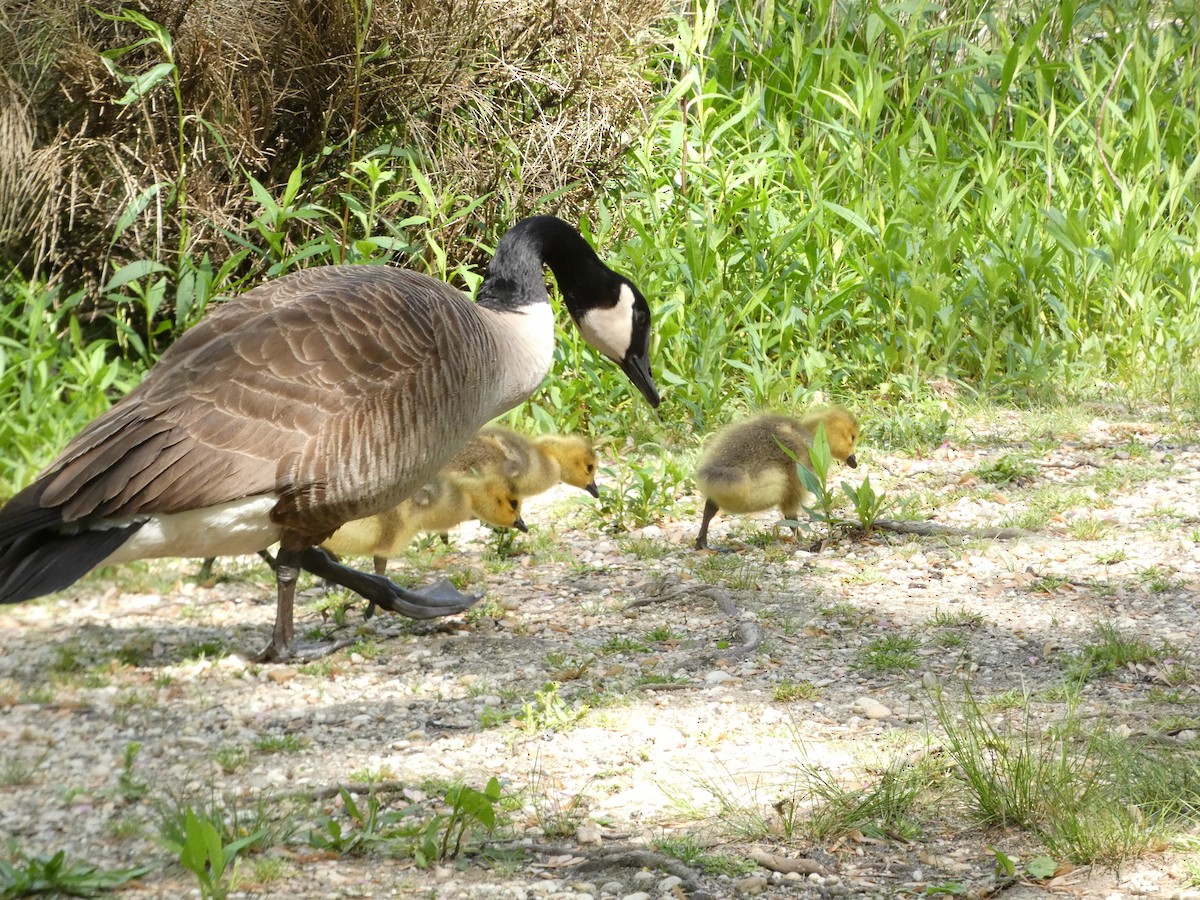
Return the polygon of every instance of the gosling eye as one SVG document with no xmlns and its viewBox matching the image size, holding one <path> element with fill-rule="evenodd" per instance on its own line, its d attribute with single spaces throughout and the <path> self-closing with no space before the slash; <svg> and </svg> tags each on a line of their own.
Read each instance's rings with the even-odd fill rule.
<svg viewBox="0 0 1200 900">
<path fill-rule="evenodd" d="M 509 499 L 509 506 L 512 511 L 516 511 L 518 507 L 518 501 L 515 499 Z"/>
</svg>

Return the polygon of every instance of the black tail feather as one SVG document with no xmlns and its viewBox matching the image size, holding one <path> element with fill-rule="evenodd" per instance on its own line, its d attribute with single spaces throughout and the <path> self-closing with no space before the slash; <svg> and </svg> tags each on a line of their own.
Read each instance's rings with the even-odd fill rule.
<svg viewBox="0 0 1200 900">
<path fill-rule="evenodd" d="M 68 587 L 111 554 L 139 529 L 144 522 L 138 521 L 123 526 L 85 530 L 69 535 L 46 530 L 26 534 L 0 549 L 0 603 L 15 603 L 39 597 Z"/>
</svg>

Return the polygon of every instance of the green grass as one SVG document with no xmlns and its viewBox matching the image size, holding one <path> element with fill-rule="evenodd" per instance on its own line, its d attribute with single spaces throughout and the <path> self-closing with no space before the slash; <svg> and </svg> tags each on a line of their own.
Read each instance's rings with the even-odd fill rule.
<svg viewBox="0 0 1200 900">
<path fill-rule="evenodd" d="M 609 191 L 596 194 L 582 227 L 617 267 L 633 275 L 656 311 L 655 370 L 668 400 L 656 416 L 645 415 L 626 385 L 568 330 L 545 388 L 510 418 L 529 427 L 624 435 L 634 442 L 597 509 L 618 530 L 654 522 L 689 479 L 672 452 L 748 407 L 805 405 L 814 390 L 870 400 L 864 442 L 918 452 L 938 446 L 955 424 L 944 396 L 1008 398 L 1023 405 L 1083 388 L 1100 379 L 1167 400 L 1182 418 L 1197 416 L 1196 360 L 1200 341 L 1200 224 L 1190 212 L 1200 179 L 1200 40 L 1187 4 L 1060 0 L 1034 10 L 979 2 L 838 5 L 826 0 L 804 7 L 753 0 L 708 0 L 666 20 L 638 65 L 649 80 L 649 113 Z M 305 263 L 379 260 L 402 247 L 401 260 L 470 286 L 479 279 L 478 259 L 447 259 L 432 234 L 467 229 L 490 247 L 523 204 L 486 199 L 486 209 L 506 209 L 503 220 L 479 220 L 472 199 L 438 193 L 409 149 L 375 145 L 365 133 L 321 160 L 279 174 L 275 183 L 240 185 L 251 219 L 232 240 L 243 249 L 238 260 L 194 260 L 169 247 L 105 287 L 116 338 L 94 339 L 82 313 L 83 293 L 65 295 L 12 271 L 0 292 L 0 497 L 16 491 L 87 421 L 134 384 L 165 342 L 192 323 L 212 296 L 237 286 L 249 271 L 280 274 Z M 1143 477 L 1145 447 L 1132 443 L 1126 456 L 1096 474 L 1097 486 Z M 1030 476 L 1018 454 L 985 474 L 1006 484 Z M 191 120 L 175 124 L 183 140 L 200 140 L 204 130 Z M 513 197 L 522 191 L 519 165 L 511 175 Z M 400 207 L 412 220 L 388 219 Z"/>
<path fill-rule="evenodd" d="M 915 652 L 920 646 L 920 641 L 916 637 L 897 635 L 888 635 L 874 641 L 857 653 L 852 664 L 856 668 L 880 673 L 908 671 L 918 666 L 918 658 Z"/>
<path fill-rule="evenodd" d="M 1097 864 L 1113 867 L 1162 845 L 1194 826 L 1200 787 L 1195 781 L 1194 758 L 1107 731 L 1105 725 L 1077 712 L 1078 692 L 1067 692 L 1064 712 L 1049 720 L 1033 712 L 1027 697 L 1014 722 L 1001 721 L 985 713 L 983 704 L 970 693 L 953 703 L 940 694 L 933 695 L 933 710 L 944 735 L 944 747 L 956 764 L 954 772 L 966 788 L 974 815 L 985 825 L 1019 828 L 1039 840 L 1052 855 L 1080 864 Z"/>
</svg>

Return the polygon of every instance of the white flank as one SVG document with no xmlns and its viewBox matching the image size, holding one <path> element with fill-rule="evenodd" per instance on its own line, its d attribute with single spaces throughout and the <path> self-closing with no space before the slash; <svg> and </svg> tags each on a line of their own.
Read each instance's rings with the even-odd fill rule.
<svg viewBox="0 0 1200 900">
<path fill-rule="evenodd" d="M 206 508 L 176 513 L 152 516 L 129 540 L 100 564 L 108 565 L 155 557 L 190 557 L 203 558 L 256 553 L 279 540 L 281 528 L 270 520 L 270 512 L 279 498 L 269 494 L 246 498 Z"/>
<path fill-rule="evenodd" d="M 547 302 L 526 305 L 515 312 L 498 313 L 484 309 L 479 310 L 491 319 L 486 324 L 496 335 L 501 357 L 493 362 L 497 379 L 497 397 L 501 404 L 497 409 L 497 415 L 526 400 L 541 384 L 552 364 L 555 344 L 553 310 Z"/>
<path fill-rule="evenodd" d="M 617 304 L 610 308 L 598 308 L 590 310 L 581 317 L 578 323 L 580 330 L 586 341 L 610 359 L 619 363 L 623 361 L 629 349 L 632 339 L 632 310 L 634 302 L 634 295 L 628 285 L 622 284 Z"/>
</svg>

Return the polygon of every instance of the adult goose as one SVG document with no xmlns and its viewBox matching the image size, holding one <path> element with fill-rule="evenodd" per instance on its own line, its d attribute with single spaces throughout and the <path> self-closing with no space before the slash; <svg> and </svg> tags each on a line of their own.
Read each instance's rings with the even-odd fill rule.
<svg viewBox="0 0 1200 900">
<path fill-rule="evenodd" d="M 650 312 L 646 300 L 630 280 L 608 268 L 574 228 L 553 216 L 537 216 L 520 221 L 502 237 L 473 303 L 452 286 L 418 273 L 385 266 L 312 267 L 266 283 L 215 309 L 167 349 L 137 388 L 82 430 L 36 480 L 0 508 L 0 602 L 18 602 L 66 588 L 94 567 L 153 557 L 205 557 L 254 553 L 279 542 L 276 615 L 271 640 L 257 658 L 278 661 L 303 652 L 294 638 L 293 603 L 299 568 L 355 591 L 381 607 L 419 619 L 459 613 L 476 601 L 445 584 L 426 590 L 405 590 L 387 579 L 343 566 L 318 546 L 345 522 L 390 510 L 425 484 L 482 425 L 528 398 L 550 369 L 554 348 L 554 323 L 541 268 L 550 266 L 573 322 L 591 345 L 617 363 L 653 407 L 660 401 L 649 366 Z"/>
</svg>

